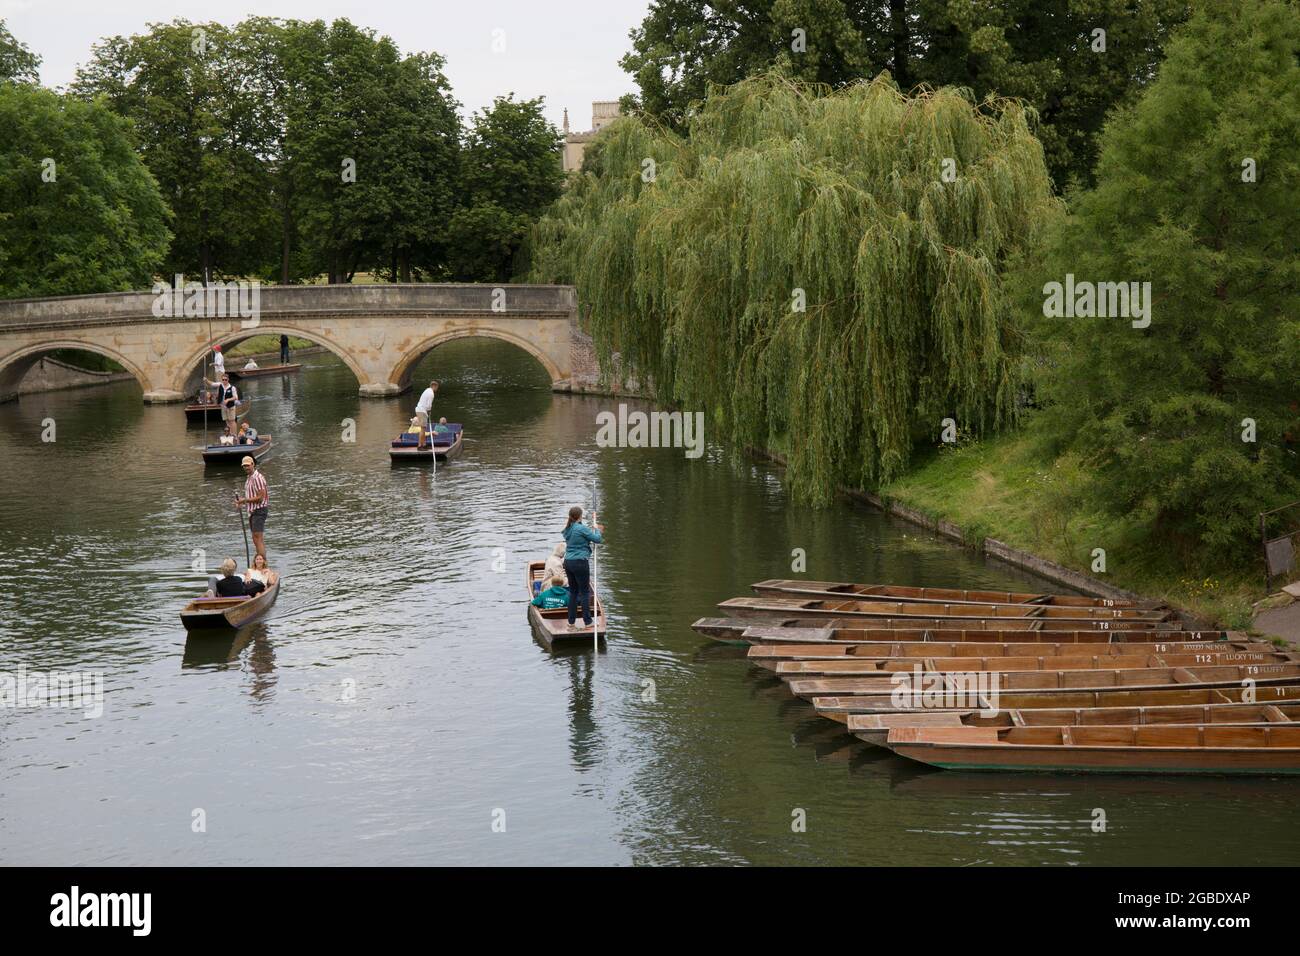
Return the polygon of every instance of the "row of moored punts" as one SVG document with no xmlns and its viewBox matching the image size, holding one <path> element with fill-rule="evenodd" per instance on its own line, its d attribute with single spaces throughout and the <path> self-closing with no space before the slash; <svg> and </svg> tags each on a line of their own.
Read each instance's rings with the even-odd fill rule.
<svg viewBox="0 0 1300 956">
<path fill-rule="evenodd" d="M 820 716 L 842 724 L 856 737 L 910 759 L 945 769 L 1010 771 L 1273 774 L 1300 773 L 1300 655 L 1236 632 L 1187 628 L 1171 608 L 1154 602 L 1081 596 L 769 579 L 751 586 L 755 593 L 721 602 L 722 616 L 697 620 L 694 629 L 718 641 L 748 646 L 748 661 L 780 678 L 794 695 L 808 700 Z"/>
</svg>

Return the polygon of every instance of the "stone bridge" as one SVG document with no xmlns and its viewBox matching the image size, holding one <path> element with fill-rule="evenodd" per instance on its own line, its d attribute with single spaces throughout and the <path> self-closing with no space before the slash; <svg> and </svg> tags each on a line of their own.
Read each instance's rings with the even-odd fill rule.
<svg viewBox="0 0 1300 956">
<path fill-rule="evenodd" d="M 314 285 L 310 286 L 259 286 L 256 294 L 257 312 L 245 319 L 236 308 L 217 309 L 209 295 L 200 313 L 184 307 L 183 298 L 148 291 L 20 300 L 0 300 L 0 401 L 15 398 L 22 378 L 41 357 L 56 349 L 80 349 L 107 356 L 127 369 L 141 385 L 146 402 L 175 402 L 193 393 L 210 343 L 227 347 L 255 335 L 287 333 L 316 343 L 337 354 L 356 376 L 362 396 L 381 397 L 398 394 L 410 387 L 411 369 L 430 351 L 446 341 L 467 336 L 483 336 L 510 342 L 534 356 L 546 369 L 556 390 L 589 391 L 598 374 L 590 343 L 577 327 L 577 299 L 573 286 L 441 284 Z"/>
</svg>

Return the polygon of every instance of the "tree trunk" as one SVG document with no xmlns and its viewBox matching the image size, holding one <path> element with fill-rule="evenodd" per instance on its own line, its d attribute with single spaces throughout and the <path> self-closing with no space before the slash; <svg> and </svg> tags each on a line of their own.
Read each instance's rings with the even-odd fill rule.
<svg viewBox="0 0 1300 956">
<path fill-rule="evenodd" d="M 908 0 L 890 0 L 890 29 L 892 38 L 893 58 L 893 76 L 900 89 L 905 92 L 911 87 L 909 56 L 910 40 L 910 32 L 908 19 Z"/>
</svg>

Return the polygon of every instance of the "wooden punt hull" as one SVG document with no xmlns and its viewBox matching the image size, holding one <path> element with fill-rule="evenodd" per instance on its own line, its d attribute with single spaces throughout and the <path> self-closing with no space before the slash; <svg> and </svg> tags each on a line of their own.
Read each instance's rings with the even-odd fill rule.
<svg viewBox="0 0 1300 956">
<path fill-rule="evenodd" d="M 998 707 L 1006 710 L 1079 709 L 1234 703 L 1273 703 L 1300 699 L 1300 678 L 1260 679 L 1248 687 L 1240 680 L 1213 681 L 1194 684 L 1176 684 L 1147 687 L 1116 686 L 1079 689 L 1011 691 L 999 693 Z M 943 706 L 946 702 L 936 701 L 940 706 L 916 706 L 909 696 L 898 700 L 886 695 L 830 695 L 811 699 L 819 716 L 845 724 L 852 714 L 900 714 L 933 713 L 944 711 L 968 712 L 981 708 L 967 705 Z M 992 713 L 995 708 L 984 708 L 985 713 Z"/>
<path fill-rule="evenodd" d="M 1104 625 L 1104 629 L 1122 629 L 1136 627 L 1177 626 L 1169 611 L 975 604 L 947 604 L 789 598 L 756 596 L 727 599 L 718 605 L 725 613 L 760 619 L 779 617 L 837 618 L 846 620 L 888 618 L 960 619 L 968 621 L 1005 620 L 1040 622 L 1045 626 L 1062 625 L 1067 629 L 1082 629 Z M 973 623 L 974 628 L 987 626 Z"/>
<path fill-rule="evenodd" d="M 567 608 L 544 610 L 528 603 L 528 618 L 535 634 L 549 651 L 562 646 L 574 647 L 591 646 L 593 642 L 592 628 L 586 628 L 577 632 L 568 631 Z M 545 561 L 536 561 L 528 563 L 526 579 L 528 602 L 535 596 L 533 588 L 534 582 L 543 580 Z M 604 643 L 607 635 L 607 621 L 602 602 L 597 594 L 593 614 L 599 642 Z M 582 624 L 579 616 L 578 623 Z"/>
<path fill-rule="evenodd" d="M 872 745 L 885 747 L 890 730 L 903 727 L 934 728 L 988 727 L 997 728 L 1026 727 L 1177 725 L 1235 724 L 1266 724 L 1300 721 L 1300 699 L 1269 704 L 1231 703 L 1141 707 L 1059 708 L 1001 710 L 989 715 L 978 711 L 922 712 L 903 714 L 849 714 L 847 725 L 851 734 Z"/>
<path fill-rule="evenodd" d="M 411 446 L 404 447 L 390 444 L 390 459 L 394 462 L 412 462 L 419 461 L 428 462 L 433 461 L 435 457 L 439 461 L 444 461 L 459 456 L 463 446 L 464 434 L 463 430 L 456 434 L 455 439 L 449 445 L 418 448 Z"/>
<path fill-rule="evenodd" d="M 220 426 L 222 422 L 220 405 L 213 404 L 189 403 L 184 408 L 186 416 L 188 422 L 202 424 L 206 416 L 208 424 L 213 424 Z M 249 410 L 251 402 L 246 399 L 236 406 L 236 418 L 242 418 L 246 416 Z"/>
<path fill-rule="evenodd" d="M 1014 622 L 1016 626 L 995 629 L 972 629 L 963 621 L 941 620 L 929 625 L 919 619 L 880 621 L 872 621 L 872 627 L 852 626 L 863 622 L 845 622 L 841 627 L 834 621 L 802 622 L 786 618 L 763 621 L 732 617 L 699 618 L 691 627 L 697 632 L 727 645 L 756 645 L 770 643 L 805 643 L 817 645 L 904 641 L 1054 643 L 1107 643 L 1175 641 L 1223 641 L 1235 632 L 1170 629 L 1123 629 L 1047 630 L 1035 628 L 1035 623 Z"/>
<path fill-rule="evenodd" d="M 254 369 L 246 369 L 228 370 L 229 376 L 233 379 L 238 379 L 291 373 L 299 371 L 302 367 L 300 363 L 290 363 L 281 365 L 262 366 Z"/>
<path fill-rule="evenodd" d="M 1077 596 L 926 587 L 916 587 L 779 579 L 771 579 L 750 585 L 756 594 L 780 597 L 808 597 L 870 601 L 955 604 L 1092 608 L 1119 612 L 1114 616 L 1131 616 L 1139 611 L 1161 609 L 1161 605 L 1151 602 Z"/>
<path fill-rule="evenodd" d="M 919 651 L 911 655 L 883 657 L 805 655 L 776 645 L 751 648 L 747 657 L 751 662 L 783 678 L 868 676 L 912 671 L 915 667 L 927 672 L 1090 670 L 1236 664 L 1254 664 L 1300 662 L 1300 656 L 1278 650 L 1269 645 L 1239 648 L 1236 644 L 1221 648 L 1192 645 L 1193 651 L 1140 652 L 1145 648 L 1174 645 L 1136 645 L 1121 645 L 1138 652 L 1121 654 L 1079 654 L 1072 649 L 1092 645 L 1063 645 L 1064 653 L 1043 654 L 1030 645 L 1030 653 L 1004 654 L 976 657 L 960 655 L 951 656 Z"/>
<path fill-rule="evenodd" d="M 239 464 L 245 456 L 251 456 L 255 460 L 259 460 L 272 448 L 272 439 L 270 435 L 261 435 L 257 443 L 253 445 L 208 445 L 203 448 L 202 455 L 205 464 Z"/>
<path fill-rule="evenodd" d="M 784 680 L 864 677 L 892 681 L 897 674 L 993 672 L 1000 673 L 1003 685 L 1017 674 L 1118 671 L 1237 665 L 1263 665 L 1300 663 L 1300 655 L 1268 648 L 1213 654 L 1207 652 L 1117 655 L 999 656 L 985 658 L 945 657 L 871 659 L 867 658 L 792 660 L 769 661 L 770 669 Z"/>
<path fill-rule="evenodd" d="M 181 620 L 187 631 L 220 630 L 237 629 L 255 621 L 265 614 L 275 603 L 283 578 L 278 578 L 275 583 L 254 598 L 198 598 L 189 602 L 181 611 Z"/>
<path fill-rule="evenodd" d="M 1085 728 L 1034 728 L 1025 733 L 987 728 L 900 728 L 890 731 L 886 745 L 900 756 L 945 769 L 981 771 L 1005 771 L 1278 775 L 1300 773 L 1300 726 L 1279 725 L 1263 727 L 1220 726 Z"/>
<path fill-rule="evenodd" d="M 1114 687 L 1145 689 L 1175 685 L 1191 686 L 1300 677 L 1300 663 L 1268 663 L 1267 664 L 1183 666 L 1147 668 L 998 672 L 950 671 L 912 672 L 904 671 L 876 677 L 829 677 L 789 680 L 791 692 L 800 697 L 853 696 L 889 696 L 895 693 L 918 699 L 921 709 L 931 709 L 925 702 L 927 689 L 931 700 L 950 698 L 976 700 L 995 692 L 999 697 L 1017 691 L 1049 692 Z M 979 704 L 962 703 L 955 706 L 966 708 Z"/>
</svg>

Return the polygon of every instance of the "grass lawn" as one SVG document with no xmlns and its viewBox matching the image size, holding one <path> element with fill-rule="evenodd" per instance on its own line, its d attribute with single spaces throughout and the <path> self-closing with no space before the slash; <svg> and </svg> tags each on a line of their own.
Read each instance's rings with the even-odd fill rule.
<svg viewBox="0 0 1300 956">
<path fill-rule="evenodd" d="M 1081 492 L 1086 478 L 1080 462 L 1070 454 L 1054 459 L 1036 436 L 1031 423 L 1020 431 L 937 451 L 917 461 L 907 475 L 879 489 L 881 495 L 956 524 L 964 530 L 969 541 L 990 537 L 1127 589 L 1176 604 L 1231 629 L 1249 629 L 1253 603 L 1264 596 L 1261 574 L 1254 568 L 1227 566 L 1188 566 L 1149 538 L 1149 516 L 1140 512 L 1117 516 L 1096 511 Z M 1094 548 L 1105 550 L 1105 573 L 1091 572 Z"/>
</svg>

